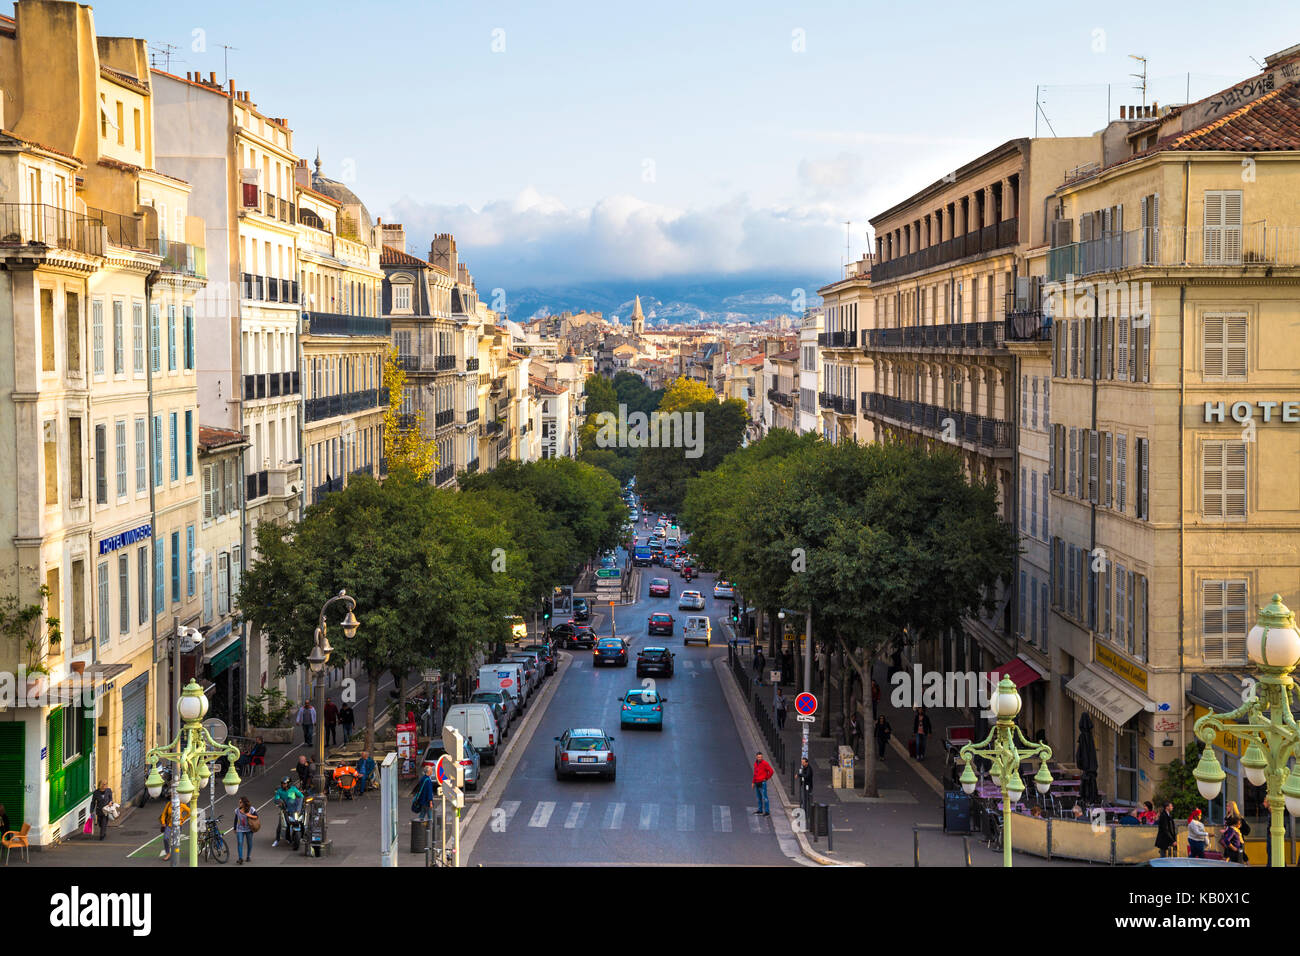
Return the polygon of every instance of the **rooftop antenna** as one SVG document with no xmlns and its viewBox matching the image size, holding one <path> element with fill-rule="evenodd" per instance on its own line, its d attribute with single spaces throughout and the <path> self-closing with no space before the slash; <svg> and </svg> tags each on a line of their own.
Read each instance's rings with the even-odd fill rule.
<svg viewBox="0 0 1300 956">
<path fill-rule="evenodd" d="M 1035 133 L 1035 139 L 1038 135 L 1038 118 L 1041 113 L 1042 117 L 1053 137 L 1057 135 L 1054 130 L 1046 113 L 1042 105 L 1042 101 L 1045 97 L 1046 92 L 1045 88 L 1040 85 L 1036 87 Z"/>
<path fill-rule="evenodd" d="M 223 66 L 225 77 L 224 85 L 228 87 L 229 83 L 228 58 L 228 54 L 231 50 L 238 51 L 238 49 L 228 44 L 222 44 L 223 52 Z"/>
<path fill-rule="evenodd" d="M 846 248 L 844 266 L 846 268 L 850 261 L 850 235 L 851 221 L 843 221 L 843 223 L 846 227 Z"/>
<path fill-rule="evenodd" d="M 151 65 L 156 69 L 159 57 L 165 62 L 164 71 L 170 73 L 171 71 L 171 61 L 172 53 L 180 48 L 177 45 L 169 43 L 158 43 L 152 51 L 151 61 Z"/>
<path fill-rule="evenodd" d="M 1133 59 L 1141 64 L 1141 73 L 1129 74 L 1141 82 L 1134 85 L 1134 89 L 1140 90 L 1142 95 L 1142 106 L 1146 107 L 1147 85 L 1147 58 L 1139 55 L 1129 55 L 1129 58 Z"/>
</svg>

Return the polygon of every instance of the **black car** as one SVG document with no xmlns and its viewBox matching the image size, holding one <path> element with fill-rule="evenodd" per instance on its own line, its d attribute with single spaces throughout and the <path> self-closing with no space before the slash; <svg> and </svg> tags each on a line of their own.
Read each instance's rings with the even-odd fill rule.
<svg viewBox="0 0 1300 956">
<path fill-rule="evenodd" d="M 641 677 L 651 674 L 657 674 L 667 677 L 672 677 L 674 672 L 674 656 L 666 647 L 658 646 L 648 646 L 640 649 L 638 653 L 636 665 L 636 676 Z"/>
<path fill-rule="evenodd" d="M 590 621 L 591 617 L 591 610 L 587 599 L 583 598 L 573 598 L 573 622 L 586 623 Z"/>
<path fill-rule="evenodd" d="M 544 643 L 535 643 L 526 645 L 523 649 L 524 651 L 536 651 L 546 667 L 546 674 L 551 674 L 555 673 L 556 667 L 556 661 L 552 645 L 548 642 Z"/>
<path fill-rule="evenodd" d="M 558 625 L 550 631 L 550 638 L 558 645 L 565 648 L 580 647 L 591 648 L 596 643 L 596 636 L 593 628 L 589 625 L 567 622 Z"/>
</svg>

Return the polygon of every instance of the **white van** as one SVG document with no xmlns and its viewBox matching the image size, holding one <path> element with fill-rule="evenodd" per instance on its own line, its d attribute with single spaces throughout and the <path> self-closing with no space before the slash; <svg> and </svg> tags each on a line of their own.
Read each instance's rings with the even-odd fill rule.
<svg viewBox="0 0 1300 956">
<path fill-rule="evenodd" d="M 485 703 L 452 705 L 448 710 L 444 724 L 458 730 L 476 749 L 484 762 L 494 765 L 501 740 L 501 734 L 490 705 Z"/>
<path fill-rule="evenodd" d="M 708 647 L 711 643 L 711 625 L 709 617 L 704 615 L 691 615 L 686 617 L 683 632 L 683 644 L 688 644 L 694 641 L 701 641 Z"/>
<path fill-rule="evenodd" d="M 477 689 L 482 690 L 498 691 L 505 687 L 515 696 L 521 712 L 526 705 L 530 692 L 522 666 L 517 662 L 503 661 L 496 664 L 486 664 L 479 667 Z M 502 681 L 510 681 L 503 685 Z"/>
</svg>

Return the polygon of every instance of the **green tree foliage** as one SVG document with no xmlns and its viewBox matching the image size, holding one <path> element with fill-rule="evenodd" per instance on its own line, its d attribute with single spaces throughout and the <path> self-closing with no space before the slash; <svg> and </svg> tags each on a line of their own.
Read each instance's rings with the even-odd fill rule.
<svg viewBox="0 0 1300 956">
<path fill-rule="evenodd" d="M 717 394 L 704 383 L 681 377 L 670 384 L 658 406 L 658 410 L 665 412 L 680 411 L 702 403 L 717 402 Z"/>
<path fill-rule="evenodd" d="M 689 480 L 720 465 L 725 458 L 741 446 L 748 416 L 744 403 L 736 398 L 721 403 L 714 396 L 710 399 L 674 409 L 683 416 L 693 416 L 694 439 L 699 443 L 697 450 L 682 446 L 642 448 L 636 472 L 639 488 L 647 504 L 654 509 L 671 512 L 679 511 L 683 505 Z"/>
<path fill-rule="evenodd" d="M 649 412 L 661 393 L 650 390 L 639 377 L 627 372 L 619 372 L 613 380 L 597 375 L 588 376 L 585 386 L 588 416 L 579 431 L 579 460 L 608 471 L 623 485 L 636 471 L 639 449 L 623 446 L 602 447 L 597 439 L 600 416 L 607 414 L 617 417 L 622 405 L 628 415 L 636 411 Z"/>
<path fill-rule="evenodd" d="M 1195 809 L 1208 810 L 1208 805 L 1204 798 L 1200 795 L 1193 771 L 1200 758 L 1200 746 L 1196 741 L 1188 742 L 1182 759 L 1175 759 L 1166 765 L 1163 778 L 1154 795 L 1153 802 L 1157 809 L 1161 809 L 1166 802 L 1173 802 L 1175 818 L 1186 818 Z"/>
</svg>

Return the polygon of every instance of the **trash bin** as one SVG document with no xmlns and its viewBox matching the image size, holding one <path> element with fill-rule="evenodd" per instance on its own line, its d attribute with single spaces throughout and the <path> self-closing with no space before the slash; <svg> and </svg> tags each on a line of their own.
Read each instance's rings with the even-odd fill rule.
<svg viewBox="0 0 1300 956">
<path fill-rule="evenodd" d="M 425 822 L 417 819 L 411 821 L 411 834 L 410 853 L 424 853 L 426 850 L 426 833 L 432 830 L 432 824 L 428 824 L 428 830 L 427 832 Z"/>
<path fill-rule="evenodd" d="M 827 804 L 823 803 L 814 804 L 812 826 L 814 839 L 821 837 L 828 837 L 830 833 L 830 825 L 829 808 Z"/>
</svg>

